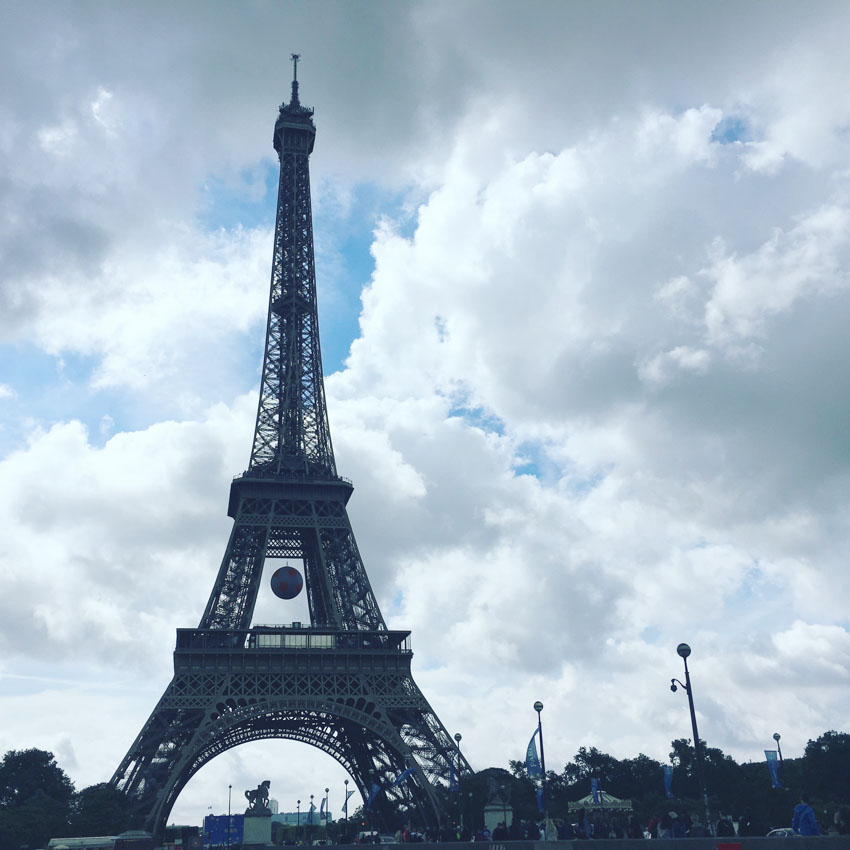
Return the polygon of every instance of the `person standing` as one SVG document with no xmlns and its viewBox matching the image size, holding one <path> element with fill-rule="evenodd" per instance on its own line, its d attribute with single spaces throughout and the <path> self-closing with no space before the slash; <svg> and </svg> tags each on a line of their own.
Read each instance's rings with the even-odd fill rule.
<svg viewBox="0 0 850 850">
<path fill-rule="evenodd" d="M 736 834 L 734 825 L 729 817 L 721 813 L 715 827 L 715 833 L 717 837 L 734 837 Z"/>
<path fill-rule="evenodd" d="M 591 839 L 593 836 L 593 830 L 584 808 L 580 808 L 577 814 L 577 838 L 582 839 Z"/>
<path fill-rule="evenodd" d="M 792 827 L 796 833 L 802 836 L 813 835 L 821 835 L 822 833 L 809 802 L 808 796 L 804 794 L 800 796 L 800 801 L 795 808 L 792 817 Z"/>
</svg>

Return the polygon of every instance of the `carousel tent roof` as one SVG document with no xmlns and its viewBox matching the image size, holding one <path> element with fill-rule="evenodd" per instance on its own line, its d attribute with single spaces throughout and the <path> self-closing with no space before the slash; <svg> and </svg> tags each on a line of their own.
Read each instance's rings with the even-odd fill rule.
<svg viewBox="0 0 850 850">
<path fill-rule="evenodd" d="M 618 798 L 603 791 L 597 791 L 597 802 L 594 802 L 594 797 L 592 793 L 587 796 L 569 804 L 570 811 L 576 811 L 582 808 L 589 810 L 632 810 L 632 805 L 631 801 Z"/>
</svg>

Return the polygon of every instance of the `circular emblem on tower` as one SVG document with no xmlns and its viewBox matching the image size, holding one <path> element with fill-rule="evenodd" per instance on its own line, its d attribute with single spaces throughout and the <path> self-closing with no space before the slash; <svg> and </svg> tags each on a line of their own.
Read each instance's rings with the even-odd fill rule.
<svg viewBox="0 0 850 850">
<path fill-rule="evenodd" d="M 278 597 L 286 600 L 295 598 L 301 591 L 303 587 L 303 578 L 300 572 L 296 569 L 290 566 L 285 566 L 276 570 L 273 574 L 270 581 L 272 591 Z"/>
</svg>

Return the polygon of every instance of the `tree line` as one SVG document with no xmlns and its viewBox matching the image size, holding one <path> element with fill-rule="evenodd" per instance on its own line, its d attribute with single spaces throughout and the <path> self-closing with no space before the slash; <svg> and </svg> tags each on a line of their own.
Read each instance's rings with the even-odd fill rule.
<svg viewBox="0 0 850 850">
<path fill-rule="evenodd" d="M 133 817 L 130 801 L 124 793 L 105 782 L 77 790 L 52 753 L 37 749 L 7 751 L 0 763 L 0 847 L 45 846 L 51 837 L 113 835 L 141 826 Z M 748 811 L 767 827 L 787 826 L 800 793 L 808 794 L 823 828 L 829 827 L 834 810 L 850 804 L 850 734 L 830 730 L 807 744 L 801 758 L 785 759 L 778 769 L 782 788 L 774 788 L 765 761 L 738 763 L 719 749 L 702 745 L 704 769 L 710 807 L 715 817 L 722 813 L 735 816 Z M 672 807 L 702 815 L 702 805 L 695 765 L 695 753 L 690 739 L 678 739 L 671 742 L 670 762 L 673 767 L 672 800 L 665 795 L 662 763 L 643 754 L 620 760 L 593 747 L 582 747 L 561 772 L 546 771 L 547 809 L 551 817 L 569 819 L 569 805 L 589 795 L 593 778 L 600 789 L 618 798 L 629 800 L 642 823 Z M 528 776 L 524 760 L 510 760 L 510 770 L 494 767 L 461 776 L 458 791 L 443 790 L 447 812 L 473 829 L 483 824 L 483 811 L 495 788 L 516 819 L 532 821 L 540 819 L 535 784 Z M 351 814 L 355 825 L 361 811 Z"/>
<path fill-rule="evenodd" d="M 802 793 L 809 794 L 819 818 L 823 819 L 850 802 L 850 734 L 830 730 L 816 739 L 808 741 L 802 757 L 783 760 L 778 770 L 781 788 L 773 787 L 766 761 L 739 763 L 720 749 L 709 747 L 701 740 L 705 778 L 710 810 L 715 818 L 721 813 L 735 816 L 748 811 L 766 825 L 774 827 L 789 825 L 793 808 Z M 628 759 L 618 759 L 593 747 L 581 747 L 562 772 L 547 771 L 546 782 L 549 812 L 556 817 L 568 817 L 569 804 L 590 795 L 592 778 L 598 780 L 598 788 L 616 797 L 631 801 L 635 812 L 644 825 L 652 816 L 678 806 L 704 819 L 693 745 L 689 738 L 671 741 L 670 763 L 673 767 L 672 800 L 666 796 L 661 763 L 643 754 Z M 524 761 L 510 760 L 511 797 L 518 817 L 539 818 L 533 783 L 528 777 Z"/>
<path fill-rule="evenodd" d="M 73 783 L 50 752 L 32 748 L 8 751 L 0 762 L 0 848 L 15 848 L 23 846 L 45 847 L 51 837 L 115 835 L 138 826 L 131 813 L 130 802 L 125 794 L 107 783 L 96 784 L 76 791 Z"/>
</svg>

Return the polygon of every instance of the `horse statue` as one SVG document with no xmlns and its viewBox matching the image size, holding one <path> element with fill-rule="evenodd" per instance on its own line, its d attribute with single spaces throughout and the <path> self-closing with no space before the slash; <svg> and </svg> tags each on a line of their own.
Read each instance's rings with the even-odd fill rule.
<svg viewBox="0 0 850 850">
<path fill-rule="evenodd" d="M 254 813 L 269 812 L 268 806 L 270 781 L 266 780 L 261 783 L 253 790 L 250 789 L 245 791 L 245 796 L 249 804 L 247 812 Z"/>
</svg>

